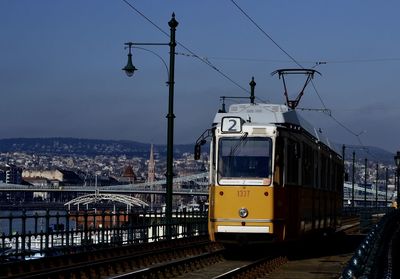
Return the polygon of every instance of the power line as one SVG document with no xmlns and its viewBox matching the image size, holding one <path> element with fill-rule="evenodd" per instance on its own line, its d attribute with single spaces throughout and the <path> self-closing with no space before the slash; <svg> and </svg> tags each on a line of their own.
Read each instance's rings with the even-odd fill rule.
<svg viewBox="0 0 400 279">
<path fill-rule="evenodd" d="M 333 64 L 343 64 L 362 63 L 368 63 L 383 62 L 400 61 L 400 58 L 372 58 L 368 59 L 362 59 L 344 60 L 330 60 L 332 61 L 327 60 L 326 63 Z"/>
<path fill-rule="evenodd" d="M 157 29 L 168 37 L 169 37 L 169 34 L 166 32 L 152 21 L 141 12 L 137 9 L 131 4 L 126 0 L 121 0 L 124 2 L 132 9 L 136 12 L 141 16 L 144 18 Z"/>
<path fill-rule="evenodd" d="M 396 61 L 400 61 L 400 58 L 368 58 L 370 59 L 365 59 L 343 60 L 331 60 L 327 59 L 321 60 L 315 61 L 317 60 L 297 60 L 301 66 L 302 63 L 311 64 L 315 65 L 311 68 L 314 68 L 319 65 L 328 64 L 347 64 L 366 63 L 387 62 Z M 293 60 L 274 59 L 270 58 L 243 57 L 235 57 L 213 56 L 208 56 L 203 58 L 214 60 L 236 61 L 243 62 L 243 61 L 259 63 L 266 62 L 284 63 L 293 62 Z M 185 56 L 190 56 L 189 54 L 181 53 L 176 53 Z"/>
<path fill-rule="evenodd" d="M 301 68 L 304 69 L 302 65 L 298 63 L 294 57 L 292 56 L 280 46 L 277 42 L 252 19 L 234 0 L 231 0 L 231 1 L 242 13 L 244 15 L 263 33 L 266 36 L 283 52 L 296 64 Z"/>
<path fill-rule="evenodd" d="M 250 92 L 224 73 L 214 65 L 205 57 L 201 57 L 192 51 L 187 47 L 181 43 L 177 42 L 178 46 L 179 45 L 191 54 L 191 56 L 196 58 L 210 67 L 232 83 L 247 93 L 251 93 Z M 304 67 L 292 56 L 286 51 L 266 32 L 233 0 L 230 0 L 252 23 L 267 37 L 284 53 L 297 65 L 304 70 Z M 145 19 L 152 25 L 162 33 L 168 37 L 169 37 L 168 33 L 166 32 L 126 0 L 121 0 L 125 3 L 132 9 Z M 354 60 L 332 61 L 328 63 L 343 63 L 366 62 L 375 62 L 393 60 L 400 60 L 400 58 L 392 58 L 388 59 L 376 59 Z M 331 113 L 327 114 L 339 125 L 347 131 L 356 137 L 359 143 L 364 147 L 359 136 L 361 135 L 354 132 L 339 121 Z M 317 95 L 325 110 L 328 110 L 314 83 L 311 80 L 314 90 Z M 316 62 L 315 67 L 321 64 L 325 64 L 329 62 Z"/>
<path fill-rule="evenodd" d="M 313 86 L 314 90 L 316 93 L 321 103 L 326 110 L 327 108 L 324 102 L 317 89 L 313 81 L 314 80 L 311 80 L 312 88 Z"/>
<path fill-rule="evenodd" d="M 284 53 L 296 64 L 301 68 L 304 69 L 304 67 L 292 56 L 279 45 L 276 41 L 255 22 L 234 0 L 230 0 L 242 13 L 244 15 L 267 37 Z M 365 147 L 360 138 L 361 133 L 358 134 L 354 132 L 349 128 L 342 123 L 333 116 L 332 113 L 328 113 L 328 116 L 331 118 L 339 125 L 351 134 L 356 137 L 361 146 Z M 313 81 L 311 80 L 312 85 L 319 99 L 325 110 L 328 110 Z M 328 62 L 316 62 L 314 67 L 318 66 L 319 65 L 325 64 Z"/>
<path fill-rule="evenodd" d="M 178 42 L 176 43 L 187 51 L 194 57 L 198 59 L 205 64 L 210 67 L 226 79 L 247 93 L 250 93 L 250 91 L 242 86 L 231 78 L 226 74 L 219 69 L 208 60 L 201 57 L 196 54 L 187 47 L 182 44 L 182 43 Z M 132 9 L 145 19 L 152 25 L 161 32 L 165 35 L 169 37 L 169 34 L 151 20 L 126 0 L 121 0 L 125 3 Z"/>
<path fill-rule="evenodd" d="M 232 83 L 244 91 L 248 93 L 250 93 L 250 91 L 242 86 L 227 75 L 224 73 L 214 65 L 208 60 L 205 58 L 199 56 L 185 46 L 181 43 L 178 42 L 178 44 L 192 55 L 192 57 L 199 59 L 199 60 L 207 65 L 217 72 Z"/>
</svg>

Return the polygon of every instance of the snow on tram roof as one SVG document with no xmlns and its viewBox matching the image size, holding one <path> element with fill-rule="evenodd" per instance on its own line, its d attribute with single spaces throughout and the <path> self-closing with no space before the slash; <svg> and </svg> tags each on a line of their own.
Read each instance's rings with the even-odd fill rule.
<svg viewBox="0 0 400 279">
<path fill-rule="evenodd" d="M 295 110 L 290 110 L 286 105 L 276 104 L 250 104 L 234 104 L 229 106 L 229 111 L 224 113 L 222 112 L 217 113 L 213 122 L 214 125 L 221 123 L 221 118 L 229 116 L 236 116 L 241 118 L 246 121 L 250 120 L 252 124 L 266 125 L 271 124 L 277 125 L 282 124 L 291 124 L 302 127 L 305 130 L 319 141 L 337 152 L 335 146 L 331 144 L 326 136 L 321 129 L 318 129 L 313 126 L 306 120 Z"/>
</svg>

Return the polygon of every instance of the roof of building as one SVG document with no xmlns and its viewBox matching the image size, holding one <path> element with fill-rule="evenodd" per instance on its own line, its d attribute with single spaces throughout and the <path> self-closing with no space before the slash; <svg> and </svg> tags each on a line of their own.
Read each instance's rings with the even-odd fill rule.
<svg viewBox="0 0 400 279">
<path fill-rule="evenodd" d="M 126 166 L 121 176 L 124 177 L 136 178 L 136 176 L 133 170 L 132 166 L 128 165 L 129 166 Z"/>
</svg>

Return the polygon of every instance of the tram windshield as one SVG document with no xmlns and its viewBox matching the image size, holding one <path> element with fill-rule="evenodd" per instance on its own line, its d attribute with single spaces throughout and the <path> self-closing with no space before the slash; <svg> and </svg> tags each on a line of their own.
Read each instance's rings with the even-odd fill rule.
<svg viewBox="0 0 400 279">
<path fill-rule="evenodd" d="M 218 180 L 220 184 L 231 184 L 236 181 L 236 183 L 241 185 L 246 184 L 251 185 L 270 184 L 271 166 L 271 151 L 272 142 L 270 138 L 260 137 L 226 137 L 219 139 L 218 170 Z"/>
</svg>

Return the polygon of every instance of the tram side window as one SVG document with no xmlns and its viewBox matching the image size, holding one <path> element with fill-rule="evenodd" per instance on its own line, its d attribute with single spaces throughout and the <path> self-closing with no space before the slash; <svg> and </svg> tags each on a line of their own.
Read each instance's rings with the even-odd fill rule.
<svg viewBox="0 0 400 279">
<path fill-rule="evenodd" d="M 327 157 L 325 153 L 321 154 L 321 184 L 320 184 L 322 189 L 327 189 L 327 164 L 328 166 L 327 161 Z"/>
<path fill-rule="evenodd" d="M 336 161 L 335 164 L 335 184 L 335 191 L 338 192 L 342 192 L 343 190 L 343 168 L 341 166 L 340 162 Z"/>
<path fill-rule="evenodd" d="M 298 184 L 299 170 L 299 161 L 298 163 L 299 157 L 299 144 L 296 142 L 288 138 L 287 145 L 287 183 L 292 184 Z"/>
<path fill-rule="evenodd" d="M 282 137 L 278 137 L 276 140 L 275 156 L 274 171 L 274 178 L 273 180 L 275 185 L 281 186 L 283 183 L 283 177 L 284 169 L 283 171 L 284 165 L 284 142 Z"/>
<path fill-rule="evenodd" d="M 337 178 L 338 170 L 338 165 L 336 161 L 332 161 L 333 170 L 332 175 L 332 190 L 337 191 L 337 186 L 338 182 Z"/>
<path fill-rule="evenodd" d="M 327 163 L 327 187 L 330 191 L 332 188 L 332 159 L 329 157 L 328 156 Z"/>
<path fill-rule="evenodd" d="M 302 167 L 302 173 L 303 185 L 310 186 L 312 186 L 313 182 L 314 172 L 314 154 L 312 149 L 311 146 L 306 143 L 303 144 Z"/>
<path fill-rule="evenodd" d="M 314 150 L 313 153 L 314 162 L 314 166 L 313 171 L 314 169 L 314 175 L 313 180 L 314 188 L 318 188 L 320 187 L 319 174 L 319 170 L 320 166 L 319 161 L 320 156 L 318 150 Z"/>
</svg>

